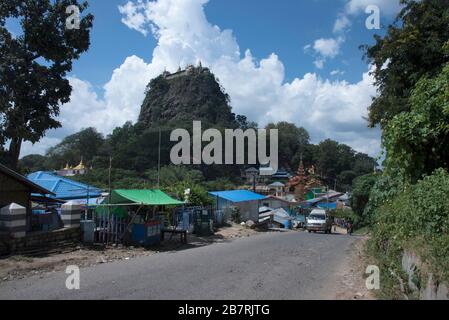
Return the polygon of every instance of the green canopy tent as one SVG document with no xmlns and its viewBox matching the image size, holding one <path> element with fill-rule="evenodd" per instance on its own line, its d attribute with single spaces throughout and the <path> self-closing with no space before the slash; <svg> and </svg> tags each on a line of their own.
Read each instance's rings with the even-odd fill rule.
<svg viewBox="0 0 449 320">
<path fill-rule="evenodd" d="M 172 198 L 168 195 L 160 190 L 113 190 L 109 198 L 108 196 L 103 203 L 97 207 L 96 212 L 101 213 L 109 212 L 114 215 L 123 218 L 127 216 L 126 206 L 175 206 L 182 205 L 185 203 Z"/>
</svg>

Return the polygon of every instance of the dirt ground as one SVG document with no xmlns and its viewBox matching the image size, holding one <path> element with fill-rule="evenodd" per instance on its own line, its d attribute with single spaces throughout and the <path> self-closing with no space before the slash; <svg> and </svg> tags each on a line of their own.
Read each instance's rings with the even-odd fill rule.
<svg viewBox="0 0 449 320">
<path fill-rule="evenodd" d="M 334 290 L 333 295 L 330 299 L 343 300 L 375 300 L 374 292 L 367 289 L 365 282 L 365 270 L 368 265 L 368 261 L 364 250 L 368 237 L 362 235 L 352 246 L 349 250 L 346 261 L 341 267 L 339 272 L 340 282 L 339 287 Z"/>
<path fill-rule="evenodd" d="M 161 245 L 148 249 L 135 247 L 111 246 L 106 247 L 102 246 L 88 247 L 81 246 L 71 252 L 40 257 L 13 256 L 5 258 L 0 258 L 0 282 L 24 278 L 28 275 L 43 274 L 47 272 L 56 272 L 64 270 L 69 265 L 76 265 L 80 267 L 85 267 L 120 260 L 127 260 L 142 256 L 147 256 L 156 254 L 160 252 L 167 252 L 191 248 L 192 247 L 208 245 L 214 243 L 228 241 L 237 238 L 247 237 L 256 235 L 261 233 L 256 231 L 236 224 L 233 224 L 220 229 L 212 236 L 208 237 L 197 237 L 193 235 L 188 236 L 189 245 L 182 245 L 179 238 L 166 239 Z"/>
</svg>

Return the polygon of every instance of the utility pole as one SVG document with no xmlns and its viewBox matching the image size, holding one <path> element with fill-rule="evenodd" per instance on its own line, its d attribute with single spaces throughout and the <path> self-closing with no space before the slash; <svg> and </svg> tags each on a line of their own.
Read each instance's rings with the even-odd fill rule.
<svg viewBox="0 0 449 320">
<path fill-rule="evenodd" d="M 109 186 L 109 194 L 108 199 L 109 197 L 108 204 L 108 217 L 107 236 L 107 244 L 109 244 L 109 241 L 111 229 L 111 212 L 110 207 L 112 195 L 111 180 L 112 162 L 113 159 L 111 155 L 110 157 L 109 172 L 109 177 L 108 182 Z"/>
<path fill-rule="evenodd" d="M 160 176 L 161 158 L 161 130 L 159 127 L 159 137 L 158 154 L 158 176 L 157 181 L 158 189 L 160 189 Z"/>
</svg>

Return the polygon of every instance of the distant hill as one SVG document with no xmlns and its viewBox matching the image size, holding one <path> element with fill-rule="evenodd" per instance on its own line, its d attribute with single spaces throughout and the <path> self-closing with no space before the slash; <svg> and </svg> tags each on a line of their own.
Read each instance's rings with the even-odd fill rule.
<svg viewBox="0 0 449 320">
<path fill-rule="evenodd" d="M 173 127 L 190 128 L 193 120 L 202 121 L 203 127 L 230 128 L 236 128 L 241 126 L 241 120 L 246 121 L 246 117 L 236 117 L 231 108 L 229 96 L 226 94 L 216 78 L 208 68 L 190 66 L 185 70 L 179 70 L 177 73 L 171 74 L 167 72 L 152 80 L 148 86 L 145 99 L 142 105 L 138 123 L 148 128 L 161 126 L 166 127 Z"/>
</svg>

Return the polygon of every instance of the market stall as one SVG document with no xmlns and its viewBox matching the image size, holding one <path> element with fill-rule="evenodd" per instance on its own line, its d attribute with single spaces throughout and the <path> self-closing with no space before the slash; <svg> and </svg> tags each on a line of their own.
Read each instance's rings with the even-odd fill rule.
<svg viewBox="0 0 449 320">
<path fill-rule="evenodd" d="M 96 237 L 98 242 L 105 243 L 120 243 L 146 246 L 158 244 L 160 241 L 165 219 L 171 208 L 182 205 L 185 203 L 172 198 L 160 190 L 125 190 L 113 190 L 103 203 L 97 206 L 96 213 Z"/>
</svg>

